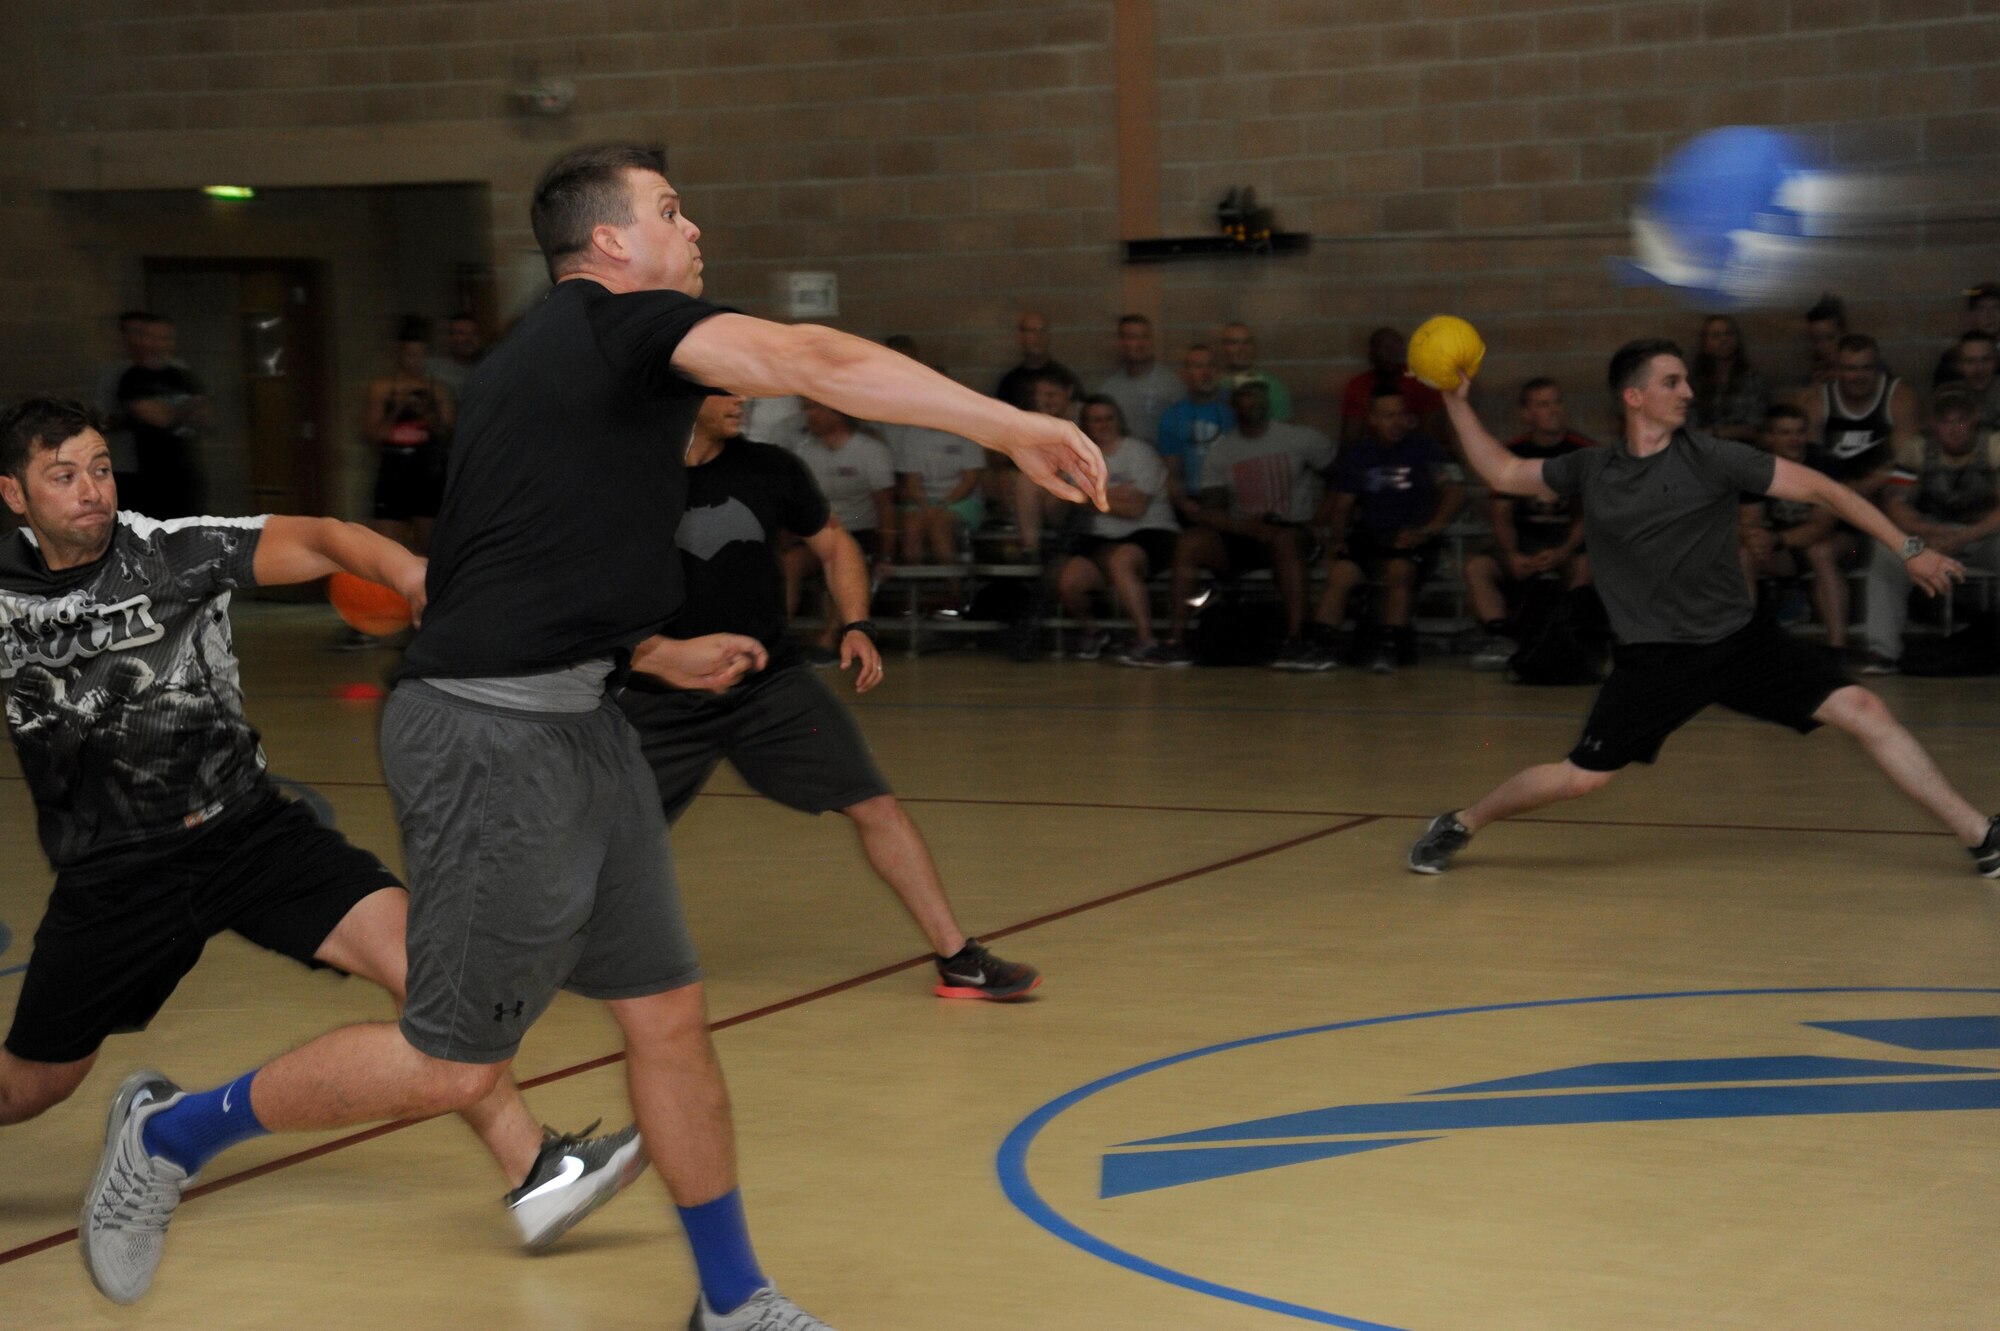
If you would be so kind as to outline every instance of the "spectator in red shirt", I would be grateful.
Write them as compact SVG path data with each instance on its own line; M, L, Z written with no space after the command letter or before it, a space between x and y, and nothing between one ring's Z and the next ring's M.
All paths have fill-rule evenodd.
M1406 362L1407 345L1404 336L1393 327L1376 328L1369 337L1370 368L1350 378L1343 394L1341 441L1343 447L1367 435L1373 402L1378 393L1400 392L1406 408L1427 434L1439 439L1450 438L1441 428L1442 399L1439 394L1408 373Z

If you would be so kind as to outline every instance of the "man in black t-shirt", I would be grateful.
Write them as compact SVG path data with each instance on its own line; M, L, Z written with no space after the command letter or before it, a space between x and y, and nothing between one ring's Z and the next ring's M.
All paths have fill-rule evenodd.
M1807 732L1826 722L1847 730L1900 789L1945 824L1968 849L1980 874L2000 878L2000 816L1985 818L1961 797L1877 695L1849 681L1836 663L1756 617L1739 561L1738 502L1744 492L1825 505L1902 556L1911 580L1932 594L1947 590L1964 568L1904 533L1855 492L1817 472L1736 442L1694 434L1684 427L1692 394L1679 348L1665 340L1627 343L1611 360L1609 386L1625 410L1624 443L1546 460L1515 458L1485 430L1469 405L1469 382L1446 396L1447 407L1469 460L1496 492L1544 499L1568 495L1581 505L1593 575L1617 641L1613 671L1600 690L1580 740L1565 761L1525 769L1469 807L1437 816L1414 845L1407 861L1413 871L1439 874L1479 829L1494 821L1602 789L1626 764L1653 761L1667 738L1711 703Z
M563 988L608 1003L624 1034L629 1083L645 1146L677 1206L702 1285L690 1331L814 1331L822 1325L777 1293L757 1265L740 1204L727 1094L708 1031L700 968L679 905L656 788L628 721L606 695L607 680L629 663L681 687L723 690L767 662L761 643L730 633L683 641L661 637L681 599L673 548L687 493L683 454L708 385L756 396L802 395L859 418L931 426L1012 456L1022 470L1065 497L1106 507L1104 459L1073 424L1021 413L884 348L830 329L757 320L700 301L702 258L659 149L600 143L564 152L536 182L529 215L555 287L482 362L460 417L428 566L428 606L383 714L382 759L404 837L410 892L408 997L398 1025L345 1027L248 1073L264 1127L297 1132L458 1109L485 1094L502 1078L526 1031ZM154 1119L201 1130L207 1109L157 1073L139 1074L120 1092L90 1204L111 1217L81 1236L92 1261L142 1269L129 1282L141 1291L158 1261L181 1181L157 1168L141 1142Z
M314 580L340 568L399 587L422 602L423 561L357 524L282 516L161 522L118 509L109 446L80 404L34 398L0 419L0 496L27 526L0 541L0 676L10 731L56 877L0 1057L0 1124L27 1121L70 1097L110 1034L145 1029L216 933L230 931L309 966L363 975L397 996L404 990L406 897L397 878L377 859L281 796L267 772L259 735L246 719L227 613L233 591ZM560 1180L529 1205L509 1207L527 1246L540 1246L644 1167L634 1129L580 1149L574 1177L560 1165L572 1141L550 1159ZM469 1118L515 1186L534 1174L544 1141L511 1081L502 1080Z
M199 430L209 419L209 406L204 385L174 357L177 342L171 321L153 316L143 326L136 363L120 377L116 394L121 412L130 425L142 493L137 499L151 517L166 518L189 516L201 510L199 467L196 449Z
M1473 657L1474 669L1503 667L1517 647L1509 634L1510 598L1515 604L1512 614L1522 616L1520 591L1537 580L1572 592L1589 584L1589 565L1583 549L1582 517L1574 504L1565 499L1518 498L1497 492L1490 496L1491 545L1467 558L1464 572L1469 598L1487 639ZM1594 440L1568 429L1565 398L1557 380L1544 376L1525 381L1518 393L1518 405L1525 432L1505 444L1514 457L1547 460L1596 445Z
M934 953L939 997L1005 1000L1021 996L1040 983L1034 968L995 957L958 926L925 841L880 774L853 719L812 671L786 631L782 569L774 544L782 532L802 540L821 561L843 626L838 642L842 668L857 667L856 692L871 690L883 676L873 623L868 620L868 571L859 546L834 517L809 471L789 451L740 438L742 398L720 395L702 404L688 451L689 503L677 535L687 598L672 627L677 634L737 633L757 639L768 653L769 665L722 694L682 689L643 673L634 675L619 702L639 733L669 825L678 819L725 757L754 790L788 807L814 815L837 809L853 821L867 858L922 929Z

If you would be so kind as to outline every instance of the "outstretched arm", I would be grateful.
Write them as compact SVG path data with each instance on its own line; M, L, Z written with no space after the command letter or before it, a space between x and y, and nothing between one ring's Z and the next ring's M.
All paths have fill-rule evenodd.
M1521 459L1507 450L1483 425L1469 404L1471 380L1462 376L1458 386L1444 395L1446 411L1463 447L1467 460L1493 491L1511 495L1554 499L1557 495L1543 483L1541 459Z
M425 601L426 561L398 543L363 526L336 519L273 515L266 519L252 563L258 584L268 586L301 583L342 571L391 587L411 603L414 618L420 621Z
M1777 498L1821 504L1899 555L1906 535L1883 511L1846 486L1814 470L1782 459L1776 459L1773 479L1767 493ZM1912 581L1933 596L1949 589L1952 582L1964 580L1964 565L1937 551L1927 549L1905 562Z
M800 394L862 419L919 425L959 435L1013 458L1023 473L1062 499L1107 508L1106 469L1100 450L1074 424L1049 416L1024 412L974 392L902 354L833 329L811 325L786 326L738 314L719 314L703 320L685 335L672 356L673 369L696 382L756 397Z

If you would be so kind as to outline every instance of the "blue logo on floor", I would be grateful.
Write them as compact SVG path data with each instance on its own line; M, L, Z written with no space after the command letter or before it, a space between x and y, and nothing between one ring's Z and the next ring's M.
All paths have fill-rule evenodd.
M1059 1238L1106 1260L1181 1287L1309 1321L1370 1331L1402 1329L1203 1278L1131 1251L1161 1212L1120 1210L1144 1196L1184 1190L1203 1213L1242 1202L1245 1193L1205 1193L1207 1185L1315 1162L1389 1151L1422 1152L1449 1138L1521 1128L1567 1128L1843 1115L1899 1115L2000 1109L2000 1014L1964 1011L1966 996L2000 994L1995 989L1831 988L1710 991L1553 1000L1402 1014L1254 1036L1162 1058L1103 1078L1041 1106L1010 1133L998 1157L1002 1185L1017 1207ZM1502 1012L1530 1020L1511 1035L1541 1052L1526 1070L1390 1095L1200 1122L1201 1102L1237 1105L1259 1097L1249 1072L1265 1068L1265 1051L1286 1057L1277 1084L1292 1086L1323 1063L1339 1077L1343 1058L1316 1059L1309 1037L1449 1018L1479 1018L1477 1041L1439 1042L1433 1065L1444 1071L1469 1059L1485 1067L1511 1032L1493 1025ZM1548 1063L1565 1038L1615 1040L1620 1051L1655 1030L1663 1048L1688 1042L1652 1004L1694 999L1744 999L1745 1029L1727 1034L1727 1052L1696 1057ZM1074 1161L1108 1117L1156 1127L1192 1116L1196 1124L1124 1139L1097 1138L1094 1179L1029 1162L1038 1139L1063 1120L1047 1158ZM1950 1014L1887 1015L1909 1005L1889 995L1953 995ZM1368 1056L1393 1064L1399 1051L1376 1034ZM1204 1214L1202 1231L1225 1230L1221 1216ZM1211 1072L1190 1065L1226 1054ZM1696 1029L1712 1030L1712 1009ZM1153 1085L1117 1090L1150 1077Z

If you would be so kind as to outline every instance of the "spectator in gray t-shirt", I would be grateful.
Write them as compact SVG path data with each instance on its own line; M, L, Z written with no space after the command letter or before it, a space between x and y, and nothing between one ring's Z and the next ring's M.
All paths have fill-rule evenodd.
M1118 404L1127 425L1126 434L1153 447L1158 445L1160 420L1167 408L1184 396L1180 377L1158 362L1152 321L1143 314L1127 314L1120 318L1117 325L1118 369L1099 384L1095 393L1110 397Z
M1653 762L1668 736L1712 703L1805 732L1827 722L1849 732L1892 781L1961 839L1982 875L2000 876L2000 816L1987 819L1954 790L1917 742L1875 694L1849 681L1838 662L1755 616L1738 561L1738 503L1745 491L1824 505L1902 556L1911 580L1935 595L1963 575L1963 566L1906 535L1878 509L1828 476L1735 442L1690 433L1685 427L1692 395L1682 354L1671 341L1649 340L1626 344L1611 360L1609 384L1624 410L1624 442L1544 460L1513 456L1485 430L1470 407L1468 383L1446 397L1447 408L1469 461L1498 494L1574 498L1580 505L1595 578L1617 641L1614 669L1598 694L1580 741L1564 761L1526 768L1470 806L1437 816L1411 849L1407 865L1416 872L1437 873L1486 824L1599 790L1630 762Z

